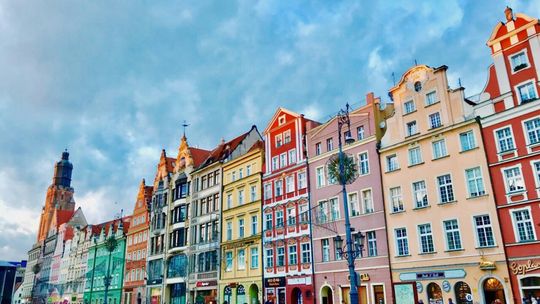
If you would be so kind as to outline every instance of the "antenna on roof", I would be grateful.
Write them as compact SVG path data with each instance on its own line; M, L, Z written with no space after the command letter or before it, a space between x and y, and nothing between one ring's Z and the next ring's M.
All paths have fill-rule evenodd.
M184 120L182 125L183 129L183 135L185 138L186 131L186 127L190 126L188 125L190 124L187 124L186 120Z
M394 87L396 83L395 80L395 74L393 71L392 74L391 73L393 81L393 82Z
M419 65L417 63L417 61L418 60L414 59L415 66Z
M458 78L458 82L460 89L462 87L461 78Z

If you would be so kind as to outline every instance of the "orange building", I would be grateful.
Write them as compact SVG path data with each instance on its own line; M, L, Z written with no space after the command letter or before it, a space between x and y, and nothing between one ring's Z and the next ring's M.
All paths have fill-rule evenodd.
M153 186L146 186L144 178L140 184L136 202L133 213L131 227L127 235L127 240L124 283L123 294L123 304L141 304L145 298L146 261L149 224L148 204L150 203L153 190Z

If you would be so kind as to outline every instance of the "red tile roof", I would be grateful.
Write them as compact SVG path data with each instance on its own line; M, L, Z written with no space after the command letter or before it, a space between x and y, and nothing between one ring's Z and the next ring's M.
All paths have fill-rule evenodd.
M246 137L251 131L251 128L250 130L227 142L223 142L218 145L210 154L202 164L197 169L203 168L211 164L222 160L228 156Z
M59 228L59 226L63 224L68 222L70 220L74 213L74 211L70 210L58 210L57 208L56 213L56 227Z
M196 148L190 147L189 150L191 154L191 156L193 160L193 165L195 168L199 166L201 163L207 159L211 152L212 151Z

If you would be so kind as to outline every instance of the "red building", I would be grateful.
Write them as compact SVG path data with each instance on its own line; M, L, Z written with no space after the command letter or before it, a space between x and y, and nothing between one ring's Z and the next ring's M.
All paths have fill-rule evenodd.
M511 8L505 8L506 21L496 25L487 43L491 50L494 64L489 67L489 76L485 89L478 100L477 113L481 116L482 130L497 208L507 257L511 283L515 303L521 303L523 297L540 297L540 140L540 101L538 97L540 74L540 25L538 20L522 14L513 15ZM501 283L507 278L498 278ZM484 287L497 288L497 286L485 286ZM483 284L490 284L489 280Z
M272 300L274 304L310 304L315 302L313 279L313 262L310 222L310 206L308 198L308 174L305 138L306 131L320 124L308 119L302 115L283 109L279 108L268 125L264 132L265 144L265 172L263 176L263 248L264 269L263 273L264 295L265 300Z

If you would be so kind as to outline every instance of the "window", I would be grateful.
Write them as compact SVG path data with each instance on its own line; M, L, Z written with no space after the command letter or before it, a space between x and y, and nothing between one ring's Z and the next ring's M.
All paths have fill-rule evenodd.
M305 243L301 244L302 259L302 263L311 263L311 253L310 244L308 243Z
M258 217L256 215L252 215L254 216L251 216L251 233L252 235L256 235L258 230Z
M527 56L524 50L523 52L510 56L510 60L513 72L516 72L529 66Z
M435 91L434 91L427 94L426 95L426 105L431 105L437 102L436 93Z
M243 177L243 168L240 168L239 171L239 179L242 179Z
M419 182L415 182L412 184L413 188L413 194L415 202L415 208L421 208L426 207L430 204L428 202L427 191L425 181L417 181Z
M284 144L286 144L290 142L291 142L291 132L292 131L288 130L283 133L284 135Z
M234 170L232 173L232 181L235 181L236 179L236 173Z
M251 200L249 201L253 202L256 201L257 197L257 189L256 185L252 185L251 187L250 185L250 198Z
M326 262L330 261L330 244L329 239L323 239L321 240L322 256L322 262Z
M409 161L409 165L411 166L416 165L422 163L422 160L421 151L420 147L415 147L408 150Z
M246 267L245 260L245 250L243 249L239 249L237 255L237 259L238 267L237 265L238 270L245 270L245 265Z
M348 193L348 199L350 216L356 216L361 214L360 205L358 199L358 195L355 191L354 193Z
M283 227L284 225L283 210L279 210L277 211L276 212L276 226L279 227Z
M272 215L271 213L267 213L265 216L265 230L272 230L273 223L272 219Z
M433 253L434 251L433 237L432 235L431 224L421 224L423 225L418 225L418 229L420 238L420 252L423 253Z
M461 151L467 151L472 149L476 147L476 145L473 131L472 130L460 134L460 137Z
M295 265L298 263L297 258L297 244L288 246L289 261L289 265Z
M316 168L316 176L317 188L323 187L325 184L324 171L324 167L318 167L320 168Z
M245 225L244 227L245 222L243 218L242 218L238 220L239 236L239 238L243 238L245 233Z
M251 248L250 249L250 254L251 258L250 267L252 269L257 269L259 265L258 254L258 249L257 247L253 247Z
M525 126L525 130L527 139L529 145L539 144L540 142L540 118L534 118L534 119L527 121L524 122Z
M266 199L270 199L272 196L272 185L269 183L268 183L264 185L264 198Z
M282 141L282 134L278 134L277 136L276 134L275 141L275 146L278 147L282 146L283 142Z
M518 192L524 190L524 183L521 171L521 169L518 165L518 167L507 168L503 169L503 173L505 178L506 192L509 193Z
M398 256L402 256L409 255L408 241L406 228L397 228L396 230L395 228L396 246L396 255Z
M301 172L299 173L298 174L298 189L303 189L307 187L306 178L306 172Z
M398 162L397 157L394 153L394 155L390 155L386 157L387 172L395 171L395 170L399 169L399 166Z
M296 225L296 212L295 207L292 207L287 209L287 224L288 226L292 226Z
M439 112L435 112L435 113L429 115L429 122L430 128L437 128L441 126L442 126L440 114Z
M372 190L370 189L365 189L367 190L362 190L361 195L362 193L362 205L364 214L373 213L374 211L374 207L372 195Z
M302 204L299 206L300 218L300 222L303 223L307 223L309 220L309 216L308 211L309 209L307 204Z
M280 161L280 167L283 168L287 166L287 154L285 153L281 153L279 157Z
M321 143L319 142L320 143L316 143L315 148L315 153L316 155L320 155L322 151L321 150Z
M534 82L530 82L525 84L524 84L517 87L517 88L521 102L522 103L528 102L537 98L535 88L534 86Z
M227 252L226 253L226 264L225 271L230 272L228 271L232 271L232 264L233 260L232 253L233 252L229 251Z
M476 229L478 245L480 247L488 247L495 246L495 240L494 242L493 232L489 215L483 215L479 216L475 216L474 221Z
M523 242L534 241L535 239L534 226L531 218L530 211L527 207L527 209L513 210L512 213L514 227L516 234L516 240L519 242Z
M330 209L331 221L335 221L340 219L340 212L339 203L337 198L330 198L329 201Z
M251 174L251 165L247 165L246 168L246 176L252 175Z
M284 247L278 247L277 250L277 266L284 266L285 264L285 251Z
M467 179L467 183L469 195L471 197L475 197L480 196L485 194L485 190L484 188L483 181L480 168L476 167L477 168L466 169L465 174Z
M417 125L416 121L411 121L406 124L406 136L410 136L414 135L418 133Z
M537 188L540 188L540 161L536 162L535 162L532 164L534 173L533 173L535 177Z
M506 127L501 129L500 129L495 132L497 140L499 152L504 152L512 150L514 150L514 143L511 129L510 127Z
M333 140L332 138L328 138L326 141L327 152L328 151L332 151L333 149Z
M369 165L368 152L364 152L364 153L359 154L359 174L361 175L365 175L369 173Z
M445 141L443 138L442 140L440 140L432 142L433 152L433 158L436 159L446 156L447 156L447 153Z
M365 135L364 128L364 126L361 126L357 127L357 139L360 140L364 139Z
M327 169L326 173L329 175L327 175L327 179L328 185L334 185L338 183L338 180L336 176L331 176L330 173L331 172L330 168L330 164L327 165Z
M456 219L451 219L453 220L449 220L443 221L444 231L445 229L446 243L446 249L449 250L458 250L462 249L461 244L461 240L458 222Z
M416 108L413 100L410 100L404 103L404 114L408 114L416 110Z
M244 201L244 190L239 190L238 195L238 203L239 205L243 205Z
M448 174L441 176L437 177L438 186L440 199L440 203L446 203L454 201L454 197L453 188L452 182L450 174Z
M276 156L272 158L272 170L277 170L279 168L278 165L278 157Z
M226 228L227 228L226 232L227 240L228 241L232 240L232 222L230 221L228 221L226 225L227 225Z
M286 177L286 189L287 193L290 193L295 191L294 184L295 186L294 179L294 175L290 175Z
M266 266L269 267L273 267L273 249L266 249Z
M276 180L275 183L275 195L277 196L281 196L283 193L283 189L282 180Z
M292 149L290 150L289 150L288 154L289 164L293 164L296 163L297 159L296 154L296 149Z
M393 213L404 211L404 207L402 199L401 188L402 187L393 187L395 188L390 188L390 193L391 209Z
M367 242L367 246L368 256L370 257L377 256L377 249L376 232L374 231L370 231L366 233Z

